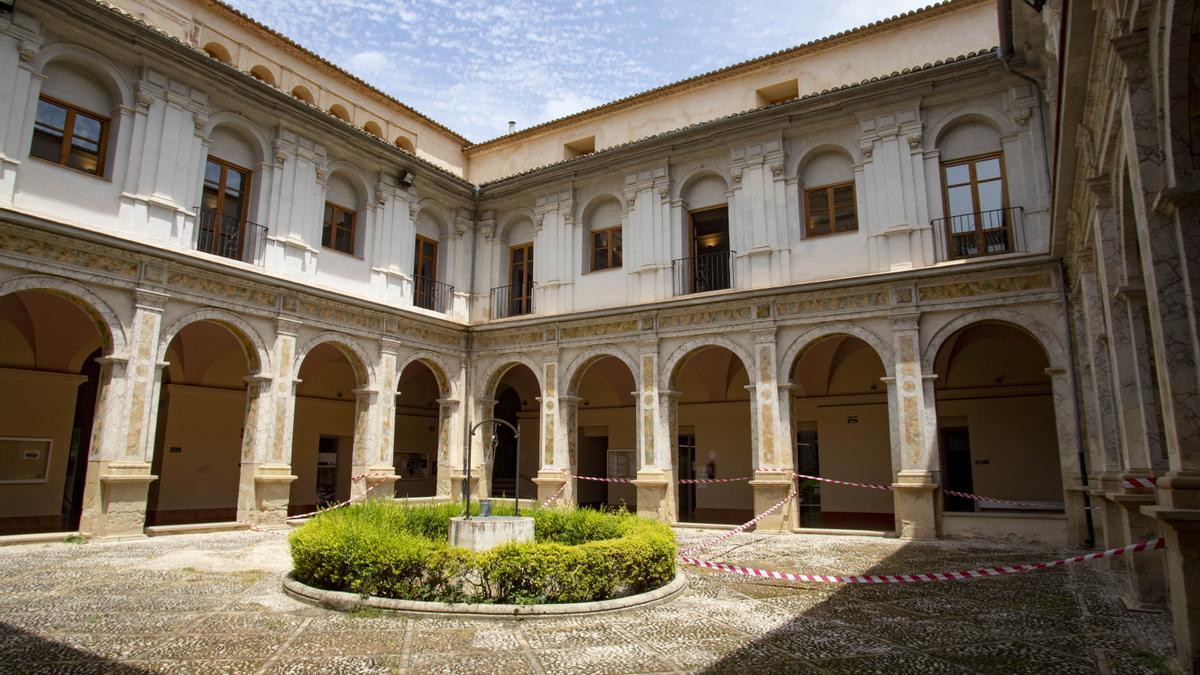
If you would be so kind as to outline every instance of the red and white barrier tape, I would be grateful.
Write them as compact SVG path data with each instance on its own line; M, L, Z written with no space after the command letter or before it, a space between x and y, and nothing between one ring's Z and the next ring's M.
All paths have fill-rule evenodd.
M678 484L710 484L746 481L752 480L752 477L735 477L737 478L709 479L678 479Z
M839 485L891 491L892 489L891 485L886 485L863 483L859 483L832 479L809 475L796 473L795 476L800 478Z
M957 581L1001 576L1052 568L1148 550L1165 548L1165 540L1161 538L1151 540L1128 546L1048 562L980 568L971 570L933 573L887 575L812 575L773 571L702 560L686 556L681 553L679 557L682 562L702 568L746 576L790 581L822 583L877 584L948 581Z
M947 494L959 497L970 499L977 501L1005 504L1016 506L1035 507L1043 506L1041 505L1032 503L995 498L968 493L949 490L942 490Z
M556 492L544 501L541 505L542 508L546 508L562 494L565 490L568 484L567 482L564 482Z
M336 504L307 513L288 516L286 520L297 520L313 516L328 511L338 509L365 498L374 490L386 484L378 484L368 488L360 495L342 501ZM361 477L366 477L366 473Z
M1155 489L1157 486L1157 480L1154 476L1149 478L1126 478L1122 480L1122 487L1137 489Z
M599 477L580 476L571 476L575 479L596 482L630 484L634 483L632 479L614 478Z
M687 548L680 551L680 555L701 551L722 542L756 524L762 519L796 497L798 494L793 486L788 496L765 511L757 515L749 521L729 531L693 546Z

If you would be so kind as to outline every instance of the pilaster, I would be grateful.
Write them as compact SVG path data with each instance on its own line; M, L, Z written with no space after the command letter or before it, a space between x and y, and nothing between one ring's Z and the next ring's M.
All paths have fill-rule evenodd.
M896 532L902 539L933 539L940 535L940 496L938 490L938 449L935 436L927 428L929 419L936 419L934 399L926 399L926 382L922 371L920 355L919 313L892 316L893 348L896 360L894 367L894 381L888 383L898 414L891 427L896 439L900 465L893 488L895 501Z

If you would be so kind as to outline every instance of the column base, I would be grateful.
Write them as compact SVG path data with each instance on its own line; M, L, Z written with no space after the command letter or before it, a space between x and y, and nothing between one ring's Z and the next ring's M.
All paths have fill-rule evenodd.
M361 487L357 495L367 494L371 499L381 499L390 500L394 499L395 492L394 483L401 478L395 474L394 466L389 465L385 466L369 466L363 471L366 475L360 483ZM354 486L352 486L352 495L356 494Z
M1172 472L1158 479L1157 505L1140 507L1141 513L1157 519L1166 542L1165 553L1169 600L1175 637L1177 665L1180 671L1200 673L1200 473L1185 474Z
M574 491L569 484L560 494L559 490L570 480L569 472L558 470L541 470L532 480L538 488L537 499L539 505L557 494L557 498L548 507L575 506L575 498Z
M286 524L288 506L290 499L290 486L298 477L291 474L291 467L287 465L242 464L239 483L237 519L241 522L247 522L266 527L280 527Z
M754 508L755 514L760 514L786 498L794 486L794 481L779 472L759 472L749 483L753 490ZM798 526L798 496L790 502L760 520L753 530L757 533L789 533Z
M1085 510L1090 504L1090 500L1086 499L1087 491L1081 486L1074 486L1064 487L1064 507L1066 511L1068 545L1078 548L1085 548L1089 546L1088 537L1088 516L1094 512ZM1093 532L1095 528L1093 524Z
M81 534L92 537L142 536L144 532L149 486L159 477L151 474L151 465L144 462L122 462L92 461L88 463L80 527Z
M1133 610L1155 612L1165 610L1166 600L1166 583L1163 556L1160 551L1146 551L1136 555L1124 556L1124 567L1128 572L1129 589L1121 598L1126 607ZM1124 540L1131 543L1156 538L1160 532L1156 520L1141 513L1141 507L1155 504L1155 496L1151 494L1112 493L1109 497L1121 510L1121 516Z
M1099 548L1108 549L1124 546L1128 543L1125 539L1122 522L1121 508L1110 499L1110 494L1121 492L1121 474L1114 472L1105 472L1092 477L1089 482L1088 492L1092 499L1092 507L1100 507L1093 511L1095 523L1101 525L1097 530L1097 541ZM1109 569L1122 569L1122 562L1116 559L1108 559Z
M455 469L450 476L450 496L453 501L463 501L463 491L466 480L466 476L461 469ZM479 499L482 491L480 476L478 472L473 470L470 478L471 500Z
M675 520L674 502L672 498L670 477L666 472L650 470L651 471L639 471L633 483L637 491L637 512L640 516L672 524Z
M902 471L898 476L898 482L892 484L894 500L896 531L898 538L906 540L932 540L941 537L940 501L938 497L939 485L931 480L931 476L925 472L909 475Z

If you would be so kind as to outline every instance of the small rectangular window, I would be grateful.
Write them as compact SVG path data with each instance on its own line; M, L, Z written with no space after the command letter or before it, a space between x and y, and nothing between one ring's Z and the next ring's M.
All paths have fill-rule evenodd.
M345 207L326 201L323 227L322 244L326 247L350 254L354 254L356 212Z
M80 109L58 100L43 96L38 101L30 155L94 175L103 175L109 122L108 118Z
M805 190L805 236L819 236L829 234L854 231L858 229L854 182L849 182Z
M621 227L615 227L592 232L592 270L596 271L622 267L622 244Z

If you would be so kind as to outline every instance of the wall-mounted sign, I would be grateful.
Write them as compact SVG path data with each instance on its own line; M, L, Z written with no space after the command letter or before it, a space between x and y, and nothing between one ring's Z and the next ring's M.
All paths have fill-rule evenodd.
M0 483L46 483L53 439L45 438L0 437Z

